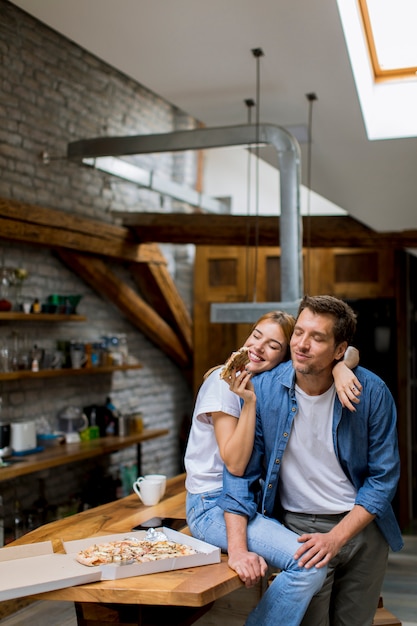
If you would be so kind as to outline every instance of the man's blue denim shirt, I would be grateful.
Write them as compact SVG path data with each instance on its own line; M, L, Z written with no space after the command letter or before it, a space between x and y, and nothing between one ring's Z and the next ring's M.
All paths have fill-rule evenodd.
M399 551L403 545L401 534L391 503L396 491L400 473L400 464L396 425L396 410L393 398L385 383L376 375L361 367L356 367L355 372L363 387L359 403L356 407L356 412L351 412L342 406L336 394L333 417L333 439L336 455L343 470L357 491L356 504L363 506L370 513L376 515L376 522L393 551ZM286 447L297 410L294 370L290 361L253 378L257 400L257 413L255 439L253 452L243 477L232 476L225 468L223 491L218 503L225 511L244 515L251 519L258 510L268 517L276 517L276 501L281 462ZM261 479L261 492L259 492L259 479Z

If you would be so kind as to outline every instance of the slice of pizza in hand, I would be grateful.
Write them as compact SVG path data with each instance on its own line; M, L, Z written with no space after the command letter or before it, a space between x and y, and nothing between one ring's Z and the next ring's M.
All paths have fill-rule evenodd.
M229 380L234 372L237 373L243 370L250 361L248 355L249 351L247 347L243 346L237 351L232 353L225 363L222 370L220 374L220 378L224 380Z

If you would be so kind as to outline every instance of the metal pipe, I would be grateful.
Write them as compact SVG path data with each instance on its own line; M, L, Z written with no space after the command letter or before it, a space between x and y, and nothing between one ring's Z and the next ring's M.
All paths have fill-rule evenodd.
M68 143L67 155L70 160L81 161L86 158L194 150L253 144L271 144L277 151L280 174L280 200L281 208L280 231L281 263L281 296L282 304L295 306L302 296L303 290L302 255L302 228L300 206L301 163L300 148L297 139L284 128L268 124L248 124L236 126L196 129L157 134L116 137L101 137ZM249 309L252 303L236 303L241 308ZM281 308L279 303L275 303L275 308Z

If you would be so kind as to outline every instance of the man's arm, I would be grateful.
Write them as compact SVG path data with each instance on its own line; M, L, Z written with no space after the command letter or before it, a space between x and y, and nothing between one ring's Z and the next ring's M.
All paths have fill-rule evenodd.
M304 566L308 569L314 566L320 568L327 564L341 549L348 541L356 535L375 519L375 515L370 514L366 509L359 505L355 505L351 511L328 533L306 533L300 536L298 541L303 544L295 553L294 558L298 560L300 567Z
M243 516L225 512L225 519L227 532L228 550L228 566L235 571L247 588L254 586L266 573L267 569L267 564L263 558L255 553L248 551L247 544L247 518Z

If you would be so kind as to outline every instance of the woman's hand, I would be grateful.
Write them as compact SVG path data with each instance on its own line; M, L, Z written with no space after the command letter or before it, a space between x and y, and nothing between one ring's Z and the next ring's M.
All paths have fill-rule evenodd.
M237 376L233 376L229 381L229 389L240 397L246 402L250 402L255 400L256 398L253 385L251 381L251 372L244 370L239 372Z
M354 404L358 404L360 401L360 397L362 389L362 385L351 369L348 368L342 360L335 365L333 369L333 374L336 390L340 401L343 406L354 412L356 411Z

